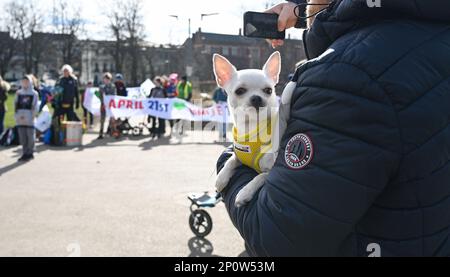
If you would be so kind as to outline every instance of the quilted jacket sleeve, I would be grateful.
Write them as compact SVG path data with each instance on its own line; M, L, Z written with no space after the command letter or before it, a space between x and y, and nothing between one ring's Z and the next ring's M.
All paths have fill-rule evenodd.
M279 157L264 186L256 197L246 206L237 209L234 204L235 198L240 189L255 177L256 173L250 169L243 167L238 170L224 193L225 203L234 224L245 240L250 254L257 256L334 256L343 251L340 247L345 241L351 239L359 220L368 210L396 172L399 165L401 144L395 113L384 92L366 73L348 63L324 63L313 64L309 63L302 69L292 101L291 114L287 131L282 141ZM287 143L298 134L305 134L310 138L313 148L313 158L305 168L293 169L286 164L285 151ZM226 152L219 162L219 168L228 155Z

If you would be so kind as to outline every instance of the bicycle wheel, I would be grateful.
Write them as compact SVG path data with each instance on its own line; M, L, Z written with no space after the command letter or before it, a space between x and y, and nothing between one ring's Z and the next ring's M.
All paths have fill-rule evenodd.
M192 213L189 219L189 225L192 231L197 237L202 238L206 237L207 236L211 233L213 225L212 220L210 216L206 211L202 210L197 210L193 212Z

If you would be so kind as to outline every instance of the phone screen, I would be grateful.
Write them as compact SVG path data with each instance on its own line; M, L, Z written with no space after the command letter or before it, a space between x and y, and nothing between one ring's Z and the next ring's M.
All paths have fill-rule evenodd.
M262 38L269 39L285 39L285 31L281 32L278 32L278 15L276 14L263 13L253 12L246 12L244 15L244 35L248 37Z

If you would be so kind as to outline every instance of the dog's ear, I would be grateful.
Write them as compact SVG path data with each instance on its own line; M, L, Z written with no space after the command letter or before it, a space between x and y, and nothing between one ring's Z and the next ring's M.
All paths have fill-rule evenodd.
M274 81L275 84L278 84L281 71L281 57L280 52L277 51L271 55L266 63L263 68L263 70L267 77Z
M214 54L213 59L214 75L215 73L217 83L221 88L225 88L226 84L231 81L231 80L236 73L237 71L236 69L227 59L220 55L216 54Z

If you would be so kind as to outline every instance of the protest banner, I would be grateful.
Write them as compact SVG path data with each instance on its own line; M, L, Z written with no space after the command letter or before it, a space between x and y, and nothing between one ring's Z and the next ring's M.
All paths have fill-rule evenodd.
M197 106L191 103L181 99L171 98L173 99L159 99L155 98L141 99L133 99L128 97L108 96L105 99L105 107L108 116L116 118L127 117L146 116L150 115L159 118L170 120L175 120L179 119L189 121L222 122L230 123L230 118L228 108L226 104L217 104L206 108Z
M127 92L131 92L131 96L127 97L111 96L106 96L104 100L106 112L108 117L121 118L127 118L152 115L150 116L171 120L175 120L180 119L190 121L221 122L230 122L229 110L226 104L217 104L206 108L198 106L184 100L175 98L168 99L146 98L141 95L141 88L130 88ZM91 88L86 90L85 100L83 104L86 109L95 115L100 115L100 101L97 88Z

